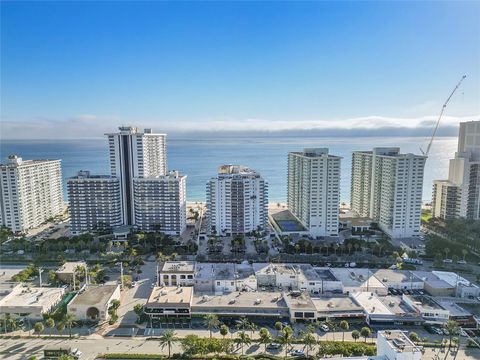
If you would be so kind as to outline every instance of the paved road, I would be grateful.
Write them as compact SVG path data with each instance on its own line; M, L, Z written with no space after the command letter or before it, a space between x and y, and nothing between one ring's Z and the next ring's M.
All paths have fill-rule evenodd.
M85 339L66 340L32 339L8 339L0 341L0 359L19 360L23 360L34 354L40 357L44 347L53 345L64 346L70 346L73 348L77 348L83 353L81 360L93 360L98 354L105 353L144 353L149 354L168 353L168 349L160 347L158 341L152 340L148 341L138 338L102 338L94 335ZM439 355L438 359L445 360L452 359L465 360L478 360L480 357L480 350L462 349L456 354L445 351L443 353L435 349L427 349L426 353L422 359L435 359L435 355ZM245 349L245 354L254 354L263 352L263 346L255 344L250 347ZM181 353L180 343L175 343L172 349L172 353ZM293 349L303 349L303 345L295 345ZM241 354L240 349L236 349L234 353Z

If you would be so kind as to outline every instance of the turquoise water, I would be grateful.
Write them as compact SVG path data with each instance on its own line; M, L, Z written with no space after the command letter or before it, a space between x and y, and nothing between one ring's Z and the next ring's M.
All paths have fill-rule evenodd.
M172 136L168 137L167 147L168 157L168 169L178 170L187 175L187 196L189 201L205 201L205 184L210 177L214 176L219 165L229 163L246 165L259 171L269 183L269 199L273 202L286 200L287 153L291 151L300 151L305 147L328 147L331 154L342 156L341 200L349 202L350 192L351 152L359 150L369 150L375 146L399 146L403 152L420 153L419 147L425 147L425 138L386 137L382 138L372 137L351 137L333 138L274 136L245 136L237 137L219 135L215 137L209 136L188 137ZM7 155L14 153L26 159L62 159L62 171L65 179L76 174L77 170L88 170L97 174L109 174L106 139L98 139L64 140L5 140L1 142L0 153L3 162ZM448 173L448 161L454 154L457 144L457 137L443 137L435 140L426 165L423 198L428 201L431 197L432 180L446 178Z

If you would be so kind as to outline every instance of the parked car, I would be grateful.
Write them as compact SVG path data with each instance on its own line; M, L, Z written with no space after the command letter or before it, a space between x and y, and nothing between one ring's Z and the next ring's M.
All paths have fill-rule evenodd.
M281 345L278 343L272 343L267 345L267 350L277 350L281 348Z
M454 261L451 259L444 259L443 262L446 263L451 263Z
M459 264L466 264L466 261L464 260L460 260L456 262Z
M304 356L305 354L303 350L301 350L297 349L299 350L294 350L290 351L290 355L293 356Z
M320 329L324 331L324 332L328 332L330 330L328 326L326 324L322 324L320 327Z

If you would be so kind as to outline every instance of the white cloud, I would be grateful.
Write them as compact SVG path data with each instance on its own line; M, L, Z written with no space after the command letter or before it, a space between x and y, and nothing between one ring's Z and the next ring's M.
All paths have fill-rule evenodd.
M101 137L106 132L114 131L121 125L129 124L143 128L152 128L157 131L170 133L201 132L269 132L334 130L338 132L351 132L357 130L363 134L370 132L378 133L385 129L385 135L395 135L395 133L389 134L387 129L396 128L410 131L430 129L437 120L437 116L409 117L397 117L371 116L343 119L321 120L272 120L251 118L247 119L238 119L228 118L213 120L181 121L161 121L141 120L131 121L115 116L101 116L90 114L84 114L70 118L60 119L37 118L29 120L22 120L4 119L1 124L1 135L3 139L33 139L66 138ZM442 128L457 127L460 121L478 120L480 115L461 117L445 116L442 120Z

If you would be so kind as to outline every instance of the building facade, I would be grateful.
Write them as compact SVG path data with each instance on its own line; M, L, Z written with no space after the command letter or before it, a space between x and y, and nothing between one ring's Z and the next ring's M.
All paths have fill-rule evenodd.
M224 165L219 167L217 177L211 179L207 184L207 205L208 231L217 235L226 234L243 234L259 230L264 230L267 225L268 213L268 187L267 183L258 172L239 165Z
M15 233L24 232L30 229L37 227L51 218L62 215L65 209L63 198L61 166L61 160L25 160L15 155L8 156L8 163L0 165L0 224L9 228Z
M155 177L133 178L134 194L134 222L137 228L143 231L160 231L167 234L174 235L181 235L186 228L186 176L180 174L176 171L172 171L167 175Z
M424 169L426 157L412 154L401 154L399 148L374 148L373 151L362 151L354 152L352 156L351 208L362 217L367 217L375 221L382 230L392 238L401 238L419 235L420 225Z
M122 225L122 213L119 178L103 175L91 175L89 171L80 171L77 176L69 178L67 182L67 188L70 211L71 234L75 235L94 230L104 230L120 226Z
M109 153L111 176L118 178L120 183L121 193L122 213L124 225L135 225L134 202L134 178L141 178L156 177L165 175L167 171L166 156L166 134L161 134L153 133L151 129L146 129L142 132L136 127L125 126L119 128L119 133L107 133L109 148Z
M305 149L303 152L290 152L288 155L288 185L287 190L288 208L292 213L308 230L311 236L338 236L340 191L340 169L341 157L329 155L326 148Z
M468 122L460 123L458 146L454 159L451 159L449 165L449 174L447 180L436 180L433 185L432 204L432 216L446 220L459 217L474 220L480 219L480 121L472 121Z

